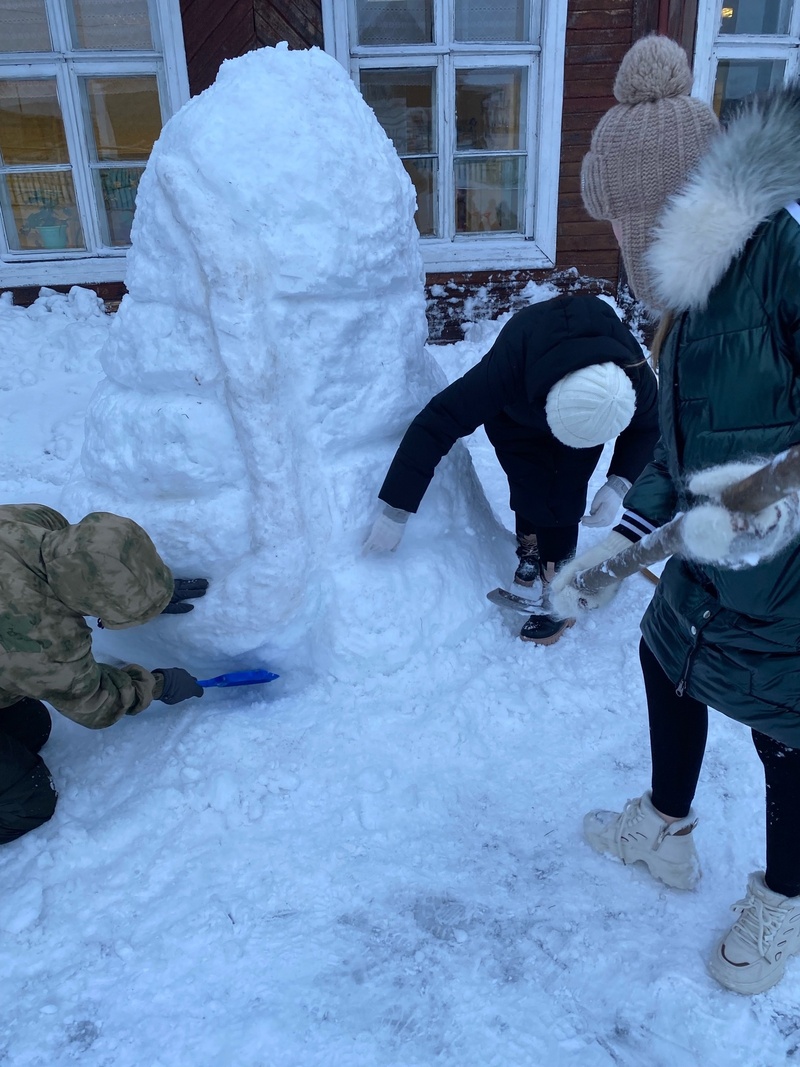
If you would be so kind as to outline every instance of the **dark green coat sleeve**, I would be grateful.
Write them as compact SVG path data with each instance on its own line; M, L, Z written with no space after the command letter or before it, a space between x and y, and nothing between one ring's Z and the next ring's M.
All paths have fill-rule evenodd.
M625 497L623 503L626 510L632 511L648 520L655 526L660 526L671 520L675 515L678 504L678 495L668 470L666 452L661 438L656 445L653 457Z

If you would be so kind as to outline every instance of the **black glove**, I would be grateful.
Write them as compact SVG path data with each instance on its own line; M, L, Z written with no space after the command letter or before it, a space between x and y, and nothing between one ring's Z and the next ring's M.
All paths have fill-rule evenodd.
M158 668L151 672L154 676L161 675L163 679L163 684L160 696L155 698L169 705L174 705L192 697L203 697L204 689L197 684L197 679L182 668Z
M199 598L205 595L209 582L204 578L175 578L174 583L174 591L171 599L167 606L163 609L162 614L177 614L186 613L194 609L194 605L183 602L187 600Z

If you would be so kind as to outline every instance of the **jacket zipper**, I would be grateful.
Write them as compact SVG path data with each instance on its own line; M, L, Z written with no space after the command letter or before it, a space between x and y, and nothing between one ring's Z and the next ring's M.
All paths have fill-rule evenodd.
M694 643L689 652L685 661L681 677L675 691L678 697L682 697L686 690L694 659L698 651L701 638L700 632L697 629L694 635Z

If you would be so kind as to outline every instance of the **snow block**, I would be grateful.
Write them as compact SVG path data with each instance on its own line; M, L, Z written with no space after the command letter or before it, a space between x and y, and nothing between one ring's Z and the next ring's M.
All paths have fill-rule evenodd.
M485 587L496 582L498 553L509 551L460 444L444 462L397 555L365 560L359 550L378 508L376 495L395 448L413 415L447 382L425 347L427 330L414 189L391 143L344 69L321 50L293 51L279 45L224 63L214 85L186 105L163 129L140 183L125 296L101 356L105 376L89 405L81 464L64 494L64 507L73 519L94 508L127 514L145 526L176 575L201 574L212 579L209 593L188 618L156 620L135 637L151 642L160 662L173 643L178 663L193 660L206 672L265 663L287 676L292 665L347 676L354 662L384 670L400 667L415 650L437 643L483 611Z

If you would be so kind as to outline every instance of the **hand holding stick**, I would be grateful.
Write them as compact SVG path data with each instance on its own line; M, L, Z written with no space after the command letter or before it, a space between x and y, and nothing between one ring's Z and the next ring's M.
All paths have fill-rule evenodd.
M597 565L575 574L567 585L554 593L554 608L560 613L568 614L576 607L589 608L604 600L601 592L641 569L676 554L687 559L699 559L697 553L687 541L687 518L691 512L681 514L616 555ZM764 536L764 527L755 518L766 509L800 490L800 446L793 446L751 474L721 490L718 497L721 508L730 513L730 531L740 538Z

